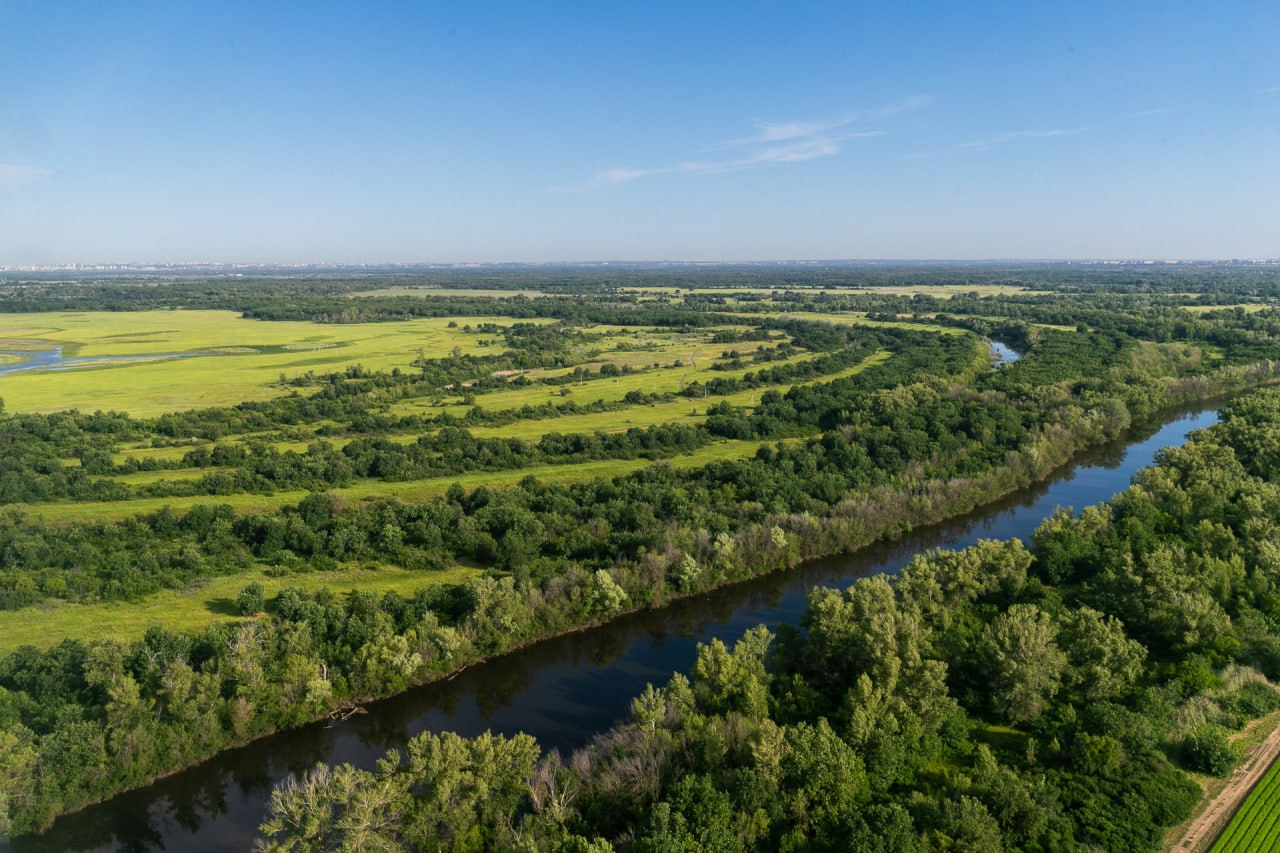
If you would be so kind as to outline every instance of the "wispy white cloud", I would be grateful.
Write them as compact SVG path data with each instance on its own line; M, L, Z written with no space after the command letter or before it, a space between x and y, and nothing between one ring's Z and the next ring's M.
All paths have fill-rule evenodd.
M1280 94L1280 86L1273 86L1254 91L1252 94L1257 95Z
M801 162L839 154L842 149L840 143L851 139L868 138L884 135L884 131L875 130L822 135L805 138L785 137L783 144L764 146L746 156L728 160L687 162L666 171L674 171L682 174L701 175L725 173L770 164Z
M854 130L850 127L857 123L886 118L933 104L933 96L917 95L880 108L850 113L829 120L777 122L755 120L756 133L705 147L706 152L735 151L736 155L686 161L674 165L648 168L621 167L598 171L586 185L568 188L568 191L587 191L616 186L645 178L668 174L698 176L721 174L772 165L798 163L838 155L847 141L884 135L883 130Z
M805 122L795 121L779 123L758 119L752 123L758 128L757 134L730 140L710 147L709 151L748 145L753 145L824 136L859 122L880 120L929 106L936 100L930 95L914 95L892 104L873 109L848 113L834 120Z
M601 188L618 185L634 180L671 171L671 169L639 169L617 168L597 172L593 177L592 184L587 188Z
M960 147L965 148L983 148L1024 139L1039 139L1060 137L1074 135L1087 131L1088 127L1067 129L1027 130L1004 133L990 138L963 143Z
M12 184L29 182L48 177L53 173L49 170L27 166L14 164L0 163L0 184Z
M1169 113L1172 109L1165 107L1167 108L1157 108L1140 111L1132 114L1134 118L1146 117Z

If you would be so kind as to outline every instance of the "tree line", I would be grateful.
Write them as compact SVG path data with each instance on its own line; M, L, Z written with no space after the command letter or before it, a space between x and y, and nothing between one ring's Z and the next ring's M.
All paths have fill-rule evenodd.
M264 830L267 850L369 849L672 850L914 850L1161 849L1166 829L1188 818L1202 791L1189 772L1226 776L1240 757L1227 736L1248 721L1280 708L1280 568L1274 545L1280 535L1280 393L1266 392L1228 404L1221 424L1163 452L1128 492L1078 515L1062 510L1039 526L1031 543L986 541L964 551L920 554L897 577L868 577L843 590L815 588L799 626L750 630L731 648L717 640L700 647L693 669L635 697L629 718L568 757L542 750L532 738L424 733L368 770L322 766L276 789Z

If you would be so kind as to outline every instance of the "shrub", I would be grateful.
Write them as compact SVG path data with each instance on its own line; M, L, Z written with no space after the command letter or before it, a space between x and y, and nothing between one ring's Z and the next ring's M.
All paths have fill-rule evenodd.
M1232 769L1238 760L1238 755L1234 747L1229 743L1227 730L1219 726L1208 724L1197 727L1182 739L1180 750L1183 760L1191 769L1218 776L1224 775Z
M253 582L240 591L235 600L236 611L246 616L255 614L263 610L265 603L265 591L263 585L258 582Z

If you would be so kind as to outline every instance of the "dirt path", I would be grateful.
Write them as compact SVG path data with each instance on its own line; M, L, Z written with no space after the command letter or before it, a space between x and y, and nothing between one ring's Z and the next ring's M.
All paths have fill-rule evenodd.
M1200 815L1193 820L1180 841L1173 846L1174 853L1200 853L1210 848L1249 793L1270 767L1280 753L1280 727L1276 727L1267 737L1252 750L1249 756L1234 772L1225 786L1215 797Z

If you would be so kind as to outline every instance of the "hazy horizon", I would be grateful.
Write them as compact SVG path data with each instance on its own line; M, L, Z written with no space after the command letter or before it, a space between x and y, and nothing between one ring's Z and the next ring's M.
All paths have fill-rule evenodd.
M317 268L354 269L455 270L490 267L509 268L535 268L617 266L642 268L672 266L732 267L737 266L937 266L1074 265L1141 266L1212 265L1280 265L1280 257L1150 258L1128 256L1108 258L1035 258L1031 257L951 258L819 258L685 259L673 258L646 260L622 258L570 259L539 261L518 260L502 261L469 260L447 261L411 261L289 262L233 260L229 261L156 261L134 260L122 261L54 262L35 264L0 264L0 271L113 268L142 270L152 268L177 269L304 269Z

